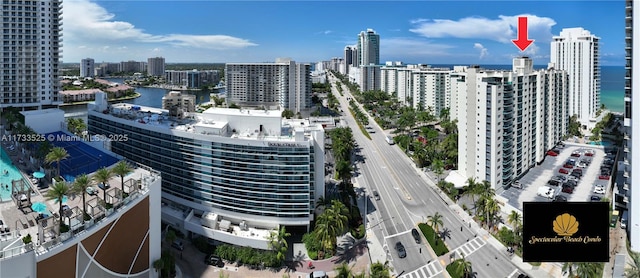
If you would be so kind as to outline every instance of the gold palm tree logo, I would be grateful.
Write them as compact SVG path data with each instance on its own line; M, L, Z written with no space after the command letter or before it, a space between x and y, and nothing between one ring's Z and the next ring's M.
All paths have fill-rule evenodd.
M567 213L557 216L553 223L553 230L560 236L571 236L577 232L578 230L579 223L574 216Z

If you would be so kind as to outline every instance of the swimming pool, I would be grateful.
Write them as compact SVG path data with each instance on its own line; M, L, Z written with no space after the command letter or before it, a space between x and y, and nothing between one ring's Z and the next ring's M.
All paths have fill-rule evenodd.
M589 144L594 145L600 145L606 147L614 146L613 145L613 143L608 141L600 141L596 142L594 141L590 141Z
M12 164L9 156L5 153L4 149L0 148L0 194L0 202L5 202L11 200L11 190L10 186L12 180L23 179L23 178L19 170ZM5 169L8 172L5 175ZM9 188L6 186L9 185Z

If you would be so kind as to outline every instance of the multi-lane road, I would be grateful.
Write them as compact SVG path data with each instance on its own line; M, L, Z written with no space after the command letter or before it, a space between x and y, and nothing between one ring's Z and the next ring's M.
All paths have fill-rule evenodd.
M443 229L449 231L445 241L450 251L456 250L455 254L464 254L467 260L472 261L473 271L477 273L477 277L510 277L517 269L504 252L487 243L487 239L480 236L455 212L448 205L433 188L433 181L426 179L417 171L408 157L395 145L390 145L384 140L386 136L371 117L368 124L376 131L370 134L372 141L364 136L353 117L348 111L349 105L346 97L351 97L347 88L343 85L343 97L336 91L336 78L330 77L333 94L337 97L344 112L343 122L352 128L353 135L359 149L360 160L356 160L354 167L356 173L354 179L356 184L364 189L369 199L367 211L368 227L382 245L395 273L401 277L447 277L444 273L444 262L440 262L426 241L422 240L420 244L416 243L410 232L412 228L417 228L417 223L426 221L427 217L438 212L443 216ZM407 258L399 258L394 246L397 242L402 242L406 249ZM380 194L380 200L374 200L372 193L375 189Z

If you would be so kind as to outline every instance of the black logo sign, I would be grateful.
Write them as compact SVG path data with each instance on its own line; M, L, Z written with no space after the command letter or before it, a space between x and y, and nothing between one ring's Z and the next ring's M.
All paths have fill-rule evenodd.
M523 261L528 262L605 262L609 261L609 204L605 202L551 202L547 203L537 202L525 202L523 212Z

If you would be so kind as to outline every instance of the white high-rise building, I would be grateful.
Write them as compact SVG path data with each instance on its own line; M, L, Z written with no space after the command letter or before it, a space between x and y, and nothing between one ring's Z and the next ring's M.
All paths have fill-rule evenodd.
M380 36L372 29L367 29L367 31L363 31L359 34L358 39L357 51L358 59L358 66L369 65L380 65L380 59L379 55L380 49Z
M147 63L147 74L150 76L164 76L165 70L165 59L162 57L155 57L153 58L148 58Z
M62 102L62 96L58 94L60 90L59 72L61 61L61 47L62 35L61 30L62 0L40 0L38 1L3 1L2 7L5 37L2 42L3 50L0 54L0 58L4 61L0 75L0 83L2 87L0 95L0 109L7 107L16 107L26 110L57 108Z
M551 44L550 59L551 63L555 64L555 68L567 71L570 79L569 84L569 112L571 116L576 115L583 126L590 128L594 127L596 123L596 112L600 104L600 80L599 47L599 38L582 28L566 28L561 31L559 36L554 36Z
M80 77L94 77L95 75L95 63L94 59L90 58L86 58L81 60L80 67Z
M227 63L225 69L226 86L228 102L237 104L241 106L251 106L264 107L268 109L288 109L294 112L300 112L311 108L312 85L311 80L310 64L297 63L290 59L284 58L282 59L277 59L275 63Z
M412 92L412 106L417 109L432 109L434 115L439 115L441 110L449 107L449 99L448 95L449 85L449 75L451 70L447 68L418 67L411 72Z
M633 17L640 18L640 9L633 9L633 4L638 1L626 0L626 26L625 30L626 52L626 59L625 94L624 98L625 102L625 111L624 124L626 131L624 138L624 174L625 180L623 186L624 195L628 196L628 211L629 217L627 226L631 251L640 252L640 183L632 180L640 175L640 162L637 161L640 156L640 147L633 148L632 140L640 138L640 129L637 122L635 128L632 124L632 119L640 120L640 96L633 96L633 92L637 95L640 90L640 81L637 77L633 78L632 68L640 69L640 46L639 42L640 34L640 28L633 28ZM636 156L636 163L631 159ZM632 59L635 55L636 59Z
M485 70L475 67L467 68L464 75L460 72L456 73L457 82L465 81L466 85L456 84L457 104L459 140L458 151L458 169L448 176L447 180L454 183L458 187L463 187L467 178L474 178L478 181L488 180L495 189L510 186L512 182L544 159L547 150L552 148L566 134L569 117L567 106L567 74L563 71L552 69L534 71L531 58L514 58L512 71L503 71Z

